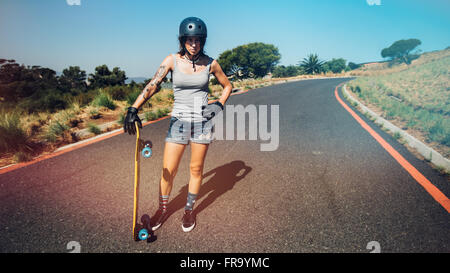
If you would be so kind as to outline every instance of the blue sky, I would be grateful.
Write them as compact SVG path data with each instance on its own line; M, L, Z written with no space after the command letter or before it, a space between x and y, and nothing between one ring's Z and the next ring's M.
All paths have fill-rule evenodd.
M107 64L111 69L117 66L126 71L128 77L151 77L163 59L178 49L177 38L179 24L185 17L194 16L202 18L208 26L208 40L205 48L208 55L217 58L223 51L251 42L269 43L277 46L282 57L280 63L284 65L296 64L310 53L317 53L320 59L342 58L356 63L381 60L380 51L398 39L419 38L422 42L420 48L423 52L443 49L450 45L450 1L444 0L334 0L239 0L205 1L101 0L0 0L0 58L14 59L21 64L48 67L59 72L70 66L77 66L91 74L97 65ZM81 5L69 5L68 2L77 2Z

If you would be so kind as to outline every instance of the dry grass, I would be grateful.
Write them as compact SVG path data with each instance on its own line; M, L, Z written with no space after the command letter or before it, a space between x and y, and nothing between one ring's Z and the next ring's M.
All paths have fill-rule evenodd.
M434 148L446 157L450 157L450 49L441 51L425 53L408 66L402 65L391 67L387 67L385 63L371 66L364 71L364 76L350 82L347 86L367 105L373 109L378 109L383 117L390 120L399 127L412 132L413 135Z
M387 75L398 72L403 71L415 66L418 66L444 58L450 56L450 49L446 49L444 50L423 53L419 58L412 61L410 65L403 64L390 67L388 62L380 63L375 63L365 64L364 66L347 73L351 76L368 76Z

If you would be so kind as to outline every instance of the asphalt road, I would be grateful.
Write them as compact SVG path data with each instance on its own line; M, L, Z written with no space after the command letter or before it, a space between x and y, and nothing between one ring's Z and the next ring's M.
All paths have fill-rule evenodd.
M217 140L210 145L205 164L203 184L195 206L197 226L191 233L181 231L181 219L186 198L189 175L190 145L185 151L174 184L169 205L173 212L161 228L155 232L152 243L131 241L135 137L124 134L0 175L0 252L69 252L67 246L70 241L78 242L82 252L347 252L370 252L366 247L370 241L378 241L382 252L450 252L450 214L426 192L355 120L338 102L334 94L335 87L348 79L320 79L286 83L258 89L230 97L226 105L279 105L279 145L276 151L260 151L261 144L270 141L258 140ZM158 186L161 172L164 141L170 119L166 119L144 127L141 132L144 138L153 141L153 157L141 162L141 214L153 215L158 205ZM447 196L450 196L450 182L413 155L370 121L361 117L379 134Z

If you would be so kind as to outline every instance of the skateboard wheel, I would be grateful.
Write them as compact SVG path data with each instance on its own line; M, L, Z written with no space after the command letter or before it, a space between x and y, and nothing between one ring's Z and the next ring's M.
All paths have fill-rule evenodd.
M152 151L150 147L145 147L142 151L142 156L146 158L148 158L152 156Z
M147 239L149 235L147 229L143 228L145 229L141 229L139 232L138 237L140 240L145 240Z

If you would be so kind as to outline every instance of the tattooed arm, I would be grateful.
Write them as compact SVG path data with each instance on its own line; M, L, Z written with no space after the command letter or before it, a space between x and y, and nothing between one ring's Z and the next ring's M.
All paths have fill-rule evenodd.
M132 106L138 109L149 99L156 93L160 90L160 85L170 70L171 71L173 68L173 59L172 55L170 55L164 59L151 81L148 83L136 100Z

